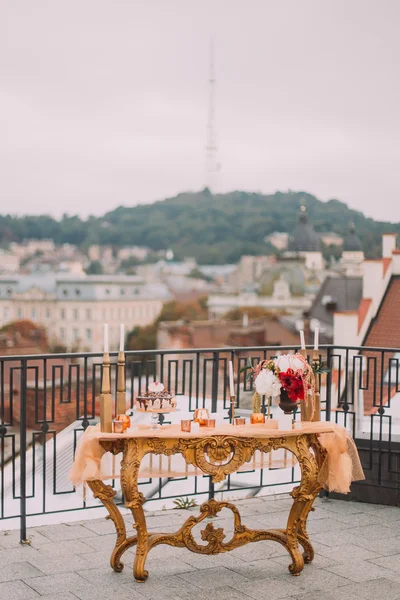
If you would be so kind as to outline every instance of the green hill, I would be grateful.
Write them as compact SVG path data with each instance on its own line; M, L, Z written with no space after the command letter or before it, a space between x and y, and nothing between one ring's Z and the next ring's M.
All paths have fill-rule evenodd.
M46 216L0 216L0 244L5 245L11 241L19 241L30 238L52 238L57 243L69 243L85 246L96 243L119 246L130 245L146 246L156 250L172 248L177 259L190 256L196 258L200 264L235 262L244 254L261 254L274 250L264 242L264 237L275 231L292 232L297 222L300 203L306 203L310 221L318 232L334 231L342 236L347 232L350 220L354 222L367 256L371 258L379 257L382 232L395 231L400 232L400 223L377 222L337 200L322 202L312 195L301 192L276 193L272 195L266 195L236 191L230 193L213 195L206 189L197 193L186 193L151 204L144 204L131 207L121 206L101 217L93 217L83 220L76 216L65 215L59 220Z

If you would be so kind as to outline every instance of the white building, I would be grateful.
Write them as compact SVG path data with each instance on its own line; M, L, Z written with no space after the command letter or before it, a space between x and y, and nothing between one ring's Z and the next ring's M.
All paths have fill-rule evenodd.
M0 248L0 273L14 273L18 272L20 265L20 259L18 255L12 252L9 252L5 250Z
M20 320L30 320L46 328L50 344L60 343L70 349L97 351L102 350L104 321L109 324L110 345L111 349L118 349L119 331L119 324L123 322L128 330L136 326L145 326L151 324L160 314L163 304L171 298L166 285L156 283L150 284L135 276L116 276L94 275L73 276L69 275L25 275L27 276L0 277L0 327L10 322Z

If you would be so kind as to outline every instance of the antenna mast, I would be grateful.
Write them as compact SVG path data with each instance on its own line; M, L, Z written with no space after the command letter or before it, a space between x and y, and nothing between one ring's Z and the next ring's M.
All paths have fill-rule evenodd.
M213 38L210 40L209 59L209 81L208 115L207 132L206 155L206 186L212 191L214 191L219 167L216 160L217 149L216 142L215 117L215 86L216 82L215 77L214 48Z

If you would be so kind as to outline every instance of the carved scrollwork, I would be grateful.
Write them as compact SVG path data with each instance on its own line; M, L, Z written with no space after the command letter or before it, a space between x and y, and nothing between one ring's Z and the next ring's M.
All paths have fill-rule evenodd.
M230 436L212 436L207 438L191 439L179 439L178 450L184 457L187 463L199 468L205 473L212 476L212 482L220 482L229 474L236 472L242 465L250 460L256 448L257 442L254 438L237 438Z

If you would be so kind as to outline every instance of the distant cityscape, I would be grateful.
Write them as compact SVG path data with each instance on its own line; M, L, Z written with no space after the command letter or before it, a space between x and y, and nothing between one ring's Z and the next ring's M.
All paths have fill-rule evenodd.
M235 343L245 345L294 344L300 329L313 330L319 326L322 343L332 343L335 337L334 314L349 311L357 311L363 298L363 278L369 261L365 261L360 239L352 223L345 237L329 232L317 235L305 208L301 206L296 227L291 234L276 232L268 236L267 241L280 252L256 256L244 255L236 264L200 265L191 256L177 262L171 249L156 252L141 246L115 248L109 245L91 245L86 250L71 244L56 245L53 240L28 240L22 243L11 243L7 250L1 250L0 301L0 342L6 354L18 353L19 339L13 332L13 324L26 321L43 330L47 338L50 351L102 351L103 322L109 323L111 345L117 348L120 323L124 323L128 332L140 331L162 319L164 306L172 302L189 303L196 299L203 299L206 313L192 315L190 337L187 332L188 319L157 323L156 347L211 347ZM326 245L341 247L340 259L325 260L321 250L321 240ZM395 234L384 235L384 254L395 250ZM387 240L393 240L393 247L387 248Z

